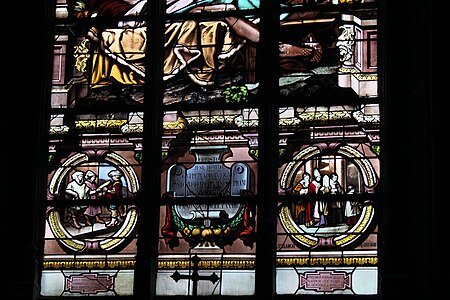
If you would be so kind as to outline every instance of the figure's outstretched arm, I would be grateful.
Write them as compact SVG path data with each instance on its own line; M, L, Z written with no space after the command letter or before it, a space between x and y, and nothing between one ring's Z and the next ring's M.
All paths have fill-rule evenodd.
M255 24L245 19L232 16L228 16L230 17L225 17L225 20L227 23L235 33L239 36L247 39L251 41L256 43L259 42L260 38L260 34L259 29Z

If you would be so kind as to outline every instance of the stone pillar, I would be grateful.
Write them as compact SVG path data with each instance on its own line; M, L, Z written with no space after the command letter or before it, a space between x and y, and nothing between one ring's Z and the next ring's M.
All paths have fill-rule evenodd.
M341 66L338 72L339 86L352 88L360 97L378 97L377 56L377 25L376 16L370 15L366 15L362 12L358 12L354 14L342 14L343 25L339 28L342 30L341 34L338 38L337 45L339 47L341 58Z

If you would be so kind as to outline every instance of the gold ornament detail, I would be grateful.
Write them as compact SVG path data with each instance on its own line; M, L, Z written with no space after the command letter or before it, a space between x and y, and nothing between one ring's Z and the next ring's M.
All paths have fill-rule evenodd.
M76 70L84 73L86 72L87 62L90 56L89 51L88 45L89 45L89 39L85 39L81 41L79 45L74 46L74 50L75 66Z

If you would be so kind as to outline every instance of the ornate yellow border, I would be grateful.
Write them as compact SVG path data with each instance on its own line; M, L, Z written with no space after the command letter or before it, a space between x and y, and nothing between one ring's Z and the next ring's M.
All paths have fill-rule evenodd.
M374 187L378 182L375 170L370 162L363 154L353 147L346 145L335 146L336 153L348 158L352 158L354 163L361 171L363 175L364 184L370 189ZM319 245L320 239L303 231L294 221L290 209L286 206L280 207L279 218L284 229L289 233L291 238L307 248L313 248ZM363 232L371 225L374 216L375 210L371 204L367 204L363 208L360 218L357 223L344 234L332 238L333 244L340 247L345 247L360 237ZM287 189L289 184L299 167L311 158L320 154L322 150L319 146L309 146L298 153L291 162L287 164L281 176L280 184L283 189Z
M90 243L86 241L76 239L66 230L61 221L59 211L55 208L51 208L48 213L48 223L50 228L56 239L69 249L76 252L83 252ZM99 250L110 251L123 243L128 235L135 229L138 219L138 212L135 207L131 207L127 213L124 221L119 229L113 235L102 240L98 241ZM51 195L56 195L60 193L61 184L67 173L75 167L81 164L89 161L89 156L84 153L77 153L65 161L54 173L50 181L48 189ZM131 193L137 193L140 188L139 180L135 171L125 159L116 153L111 152L105 155L104 160L109 162L122 172L127 182L127 187Z

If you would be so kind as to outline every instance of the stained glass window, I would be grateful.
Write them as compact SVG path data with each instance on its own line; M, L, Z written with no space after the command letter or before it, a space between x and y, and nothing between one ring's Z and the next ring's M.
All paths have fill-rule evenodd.
M342 1L186 0L149 1L143 0L58 0L54 6L52 73L48 125L47 196L42 201L46 207L42 269L40 273L40 296L56 296L224 296L259 297L268 293L276 295L378 295L380 282L378 236L380 192L380 125L381 117L377 57L378 1Z

